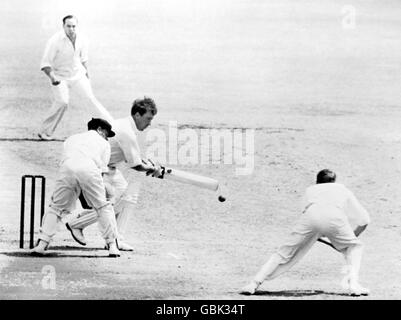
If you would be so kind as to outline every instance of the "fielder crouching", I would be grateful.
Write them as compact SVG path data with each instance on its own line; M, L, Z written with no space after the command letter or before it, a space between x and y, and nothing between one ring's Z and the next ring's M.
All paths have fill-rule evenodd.
M304 210L300 220L291 233L288 241L277 250L260 270L251 282L239 292L243 294L253 294L264 280L271 280L288 270L303 257L320 237L327 237L335 248L344 255L347 266L347 273L342 282L343 286L352 295L369 295L369 290L361 286L358 279L362 256L363 246L358 236L365 230L370 221L369 214L358 201L352 192L343 185L336 182L336 174L328 169L318 172L316 185L310 186L305 193L303 206ZM357 225L354 231L351 227L351 223Z
M36 247L31 250L31 255L45 255L48 247L57 230L57 225L66 214L70 214L75 207L76 202L81 192L92 208L98 218L100 231L106 242L110 257L118 257L120 254L116 243L117 235L117 229L114 210L110 202L106 198L106 190L102 175L108 171L107 165L110 158L110 146L106 139L115 135L110 124L105 120L97 118L88 122L88 131L83 133L73 135L64 141L64 151L62 161L49 207L43 219L39 235L39 241Z

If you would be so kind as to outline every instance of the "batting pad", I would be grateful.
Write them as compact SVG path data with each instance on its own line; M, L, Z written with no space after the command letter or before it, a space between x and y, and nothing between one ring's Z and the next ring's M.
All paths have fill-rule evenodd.
M88 226L94 223L98 220L98 215L95 210L84 210L86 211L81 212L78 216L70 220L69 225L72 228L79 229L83 229Z

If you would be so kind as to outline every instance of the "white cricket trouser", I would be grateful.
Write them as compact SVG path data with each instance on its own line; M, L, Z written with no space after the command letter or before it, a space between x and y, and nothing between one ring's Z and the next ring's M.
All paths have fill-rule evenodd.
M70 98L70 91L76 91L79 95L87 100L96 109L90 111L93 117L100 117L110 122L113 120L108 112L104 107L97 99L94 95L89 79L85 76L83 76L78 79L70 80L61 80L59 85L55 86L50 84L54 100L52 106L48 112L48 113L40 128L40 133L45 134L49 136L53 135L57 127L65 113L69 104Z
M270 280L287 271L303 257L320 237L324 236L328 237L333 245L344 254L346 260L351 270L352 277L357 280L362 254L362 243L355 235L350 225L346 216L340 209L331 206L316 204L312 204L305 212L302 216L299 222L294 228L285 244L278 249L256 275L254 279L257 283L261 283L265 280Z
M114 242L117 237L117 229L114 210L110 202L106 200L104 183L100 171L92 160L84 159L67 159L62 163L52 196L49 208L43 218L43 222L40 231L39 238L45 241L50 242L57 230L57 224L65 215L70 213L75 208L76 202L81 191L89 205L93 207L97 216L99 223L99 228L103 238L109 243Z
M130 214L133 210L138 201L139 193L139 183L131 182L128 184L120 170L114 168L110 168L109 173L104 176L104 181L112 186L115 190L114 201L114 209L116 216L118 234L117 236L118 240L122 240L128 223L128 219ZM98 217L93 210L85 210L77 215L77 216L70 220L69 225L72 228L82 229L98 221Z

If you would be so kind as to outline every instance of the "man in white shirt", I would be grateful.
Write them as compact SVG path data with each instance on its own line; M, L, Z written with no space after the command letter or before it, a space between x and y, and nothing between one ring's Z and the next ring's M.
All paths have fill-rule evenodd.
M57 230L57 224L68 214L73 210L80 193L82 192L89 205L94 208L94 212L98 218L100 230L109 250L109 256L116 257L120 255L116 244L117 230L114 210L111 204L106 198L106 193L105 186L102 175L108 172L108 164L110 157L110 146L106 139L115 135L110 124L106 120L93 118L88 123L88 131L86 132L74 135L66 139L64 143L64 148L63 157L49 207L43 219L39 235L39 241L36 247L32 249L31 254L41 256L46 255L46 251L51 241Z
M113 129L116 133L115 137L109 140L111 148L111 155L109 163L109 172L105 176L105 180L111 187L113 195L114 208L116 216L118 231L118 248L123 251L132 251L133 249L130 245L123 241L123 236L128 220L129 213L133 211L138 197L138 190L132 186L135 182L128 184L117 165L125 164L136 171L144 172L158 178L161 174L161 167L156 165L150 160L144 160L141 156L140 143L138 143L138 137L150 124L157 112L157 108L155 102L149 96L144 98L135 100L131 108L131 115L127 117L119 119L113 121ZM83 232L84 228L96 222L98 218L93 210L85 210L66 224L72 235L75 240L82 245L86 245L86 241Z
M343 185L336 182L336 174L330 170L324 169L317 174L317 184L307 188L303 201L303 214L284 245L280 247L262 267L251 282L239 292L246 294L254 294L256 290L264 280L271 280L289 269L303 257L320 237L327 237L335 249L343 253L347 264L348 273L343 280L349 293L356 296L369 294L369 290L361 286L358 280L363 248L361 241L357 238L365 229L370 222L369 214L358 201L352 192Z
M96 98L93 93L89 79L88 68L88 44L86 38L81 34L76 32L77 20L75 16L69 15L63 18L63 30L52 36L47 43L41 63L41 70L49 77L54 100L51 108L41 126L38 136L43 140L51 140L55 130L62 118L69 104L70 95L70 91L74 90L87 99L97 110L95 114L111 122L112 118L107 111Z

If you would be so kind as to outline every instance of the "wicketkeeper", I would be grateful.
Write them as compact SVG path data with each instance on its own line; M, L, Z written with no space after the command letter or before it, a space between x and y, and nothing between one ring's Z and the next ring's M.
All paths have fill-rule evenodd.
M107 245L109 252L109 256L118 257L120 254L116 244L117 233L117 229L114 210L112 205L106 198L106 191L102 175L108 171L107 165L110 158L110 146L106 139L115 135L110 124L105 120L98 118L88 121L88 131L80 134L76 134L66 139L64 143L64 148L63 157L49 207L44 216L39 235L39 241L36 247L32 249L31 253L35 255L45 255L49 244L56 233L58 222L61 222L63 217L71 212L75 207L78 198L81 191L88 203L93 209L98 220L101 233Z
M360 285L358 279L363 249L363 245L358 237L365 229L370 222L369 214L358 201L352 192L343 185L336 182L336 174L326 168L318 173L316 185L307 188L304 198L304 210L300 220L293 230L288 240L275 252L250 283L240 291L244 294L254 294L256 290L264 280L271 280L288 270L303 257L320 237L327 237L333 246L344 255L347 265L347 274L342 282L351 295L369 295L369 290ZM351 223L357 225L354 231Z

